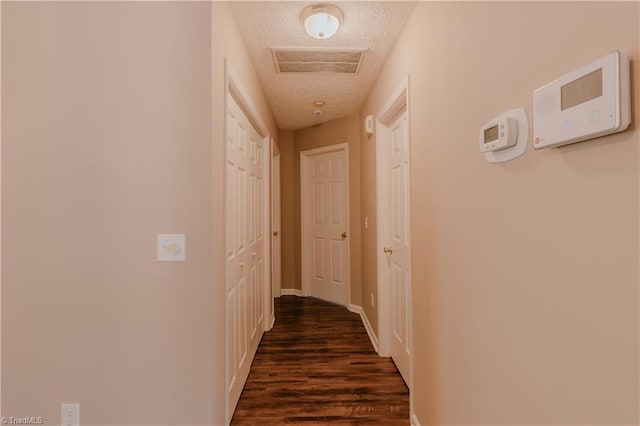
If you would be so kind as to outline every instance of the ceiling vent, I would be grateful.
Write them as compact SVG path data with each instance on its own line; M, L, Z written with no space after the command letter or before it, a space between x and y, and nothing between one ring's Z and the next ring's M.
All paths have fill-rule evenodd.
M351 74L357 74L366 49L329 49L307 48L271 48L277 72L280 73L328 73Z

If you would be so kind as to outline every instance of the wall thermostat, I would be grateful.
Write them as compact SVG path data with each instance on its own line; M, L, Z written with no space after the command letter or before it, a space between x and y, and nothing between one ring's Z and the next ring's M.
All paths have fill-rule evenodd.
M575 70L533 91L534 149L563 145L582 141L625 130L631 122L630 81L630 65L628 57L617 50L591 63Z
M528 121L526 113L523 108L518 108L504 113L491 120L480 128L479 135L479 147L481 152L484 153L485 160L490 163L498 163L508 161L523 155L526 151L527 140L528 136Z
M499 116L482 127L480 134L480 138L479 143L481 152L489 152L499 150L513 146L517 142L518 131L517 122L512 118L505 116Z

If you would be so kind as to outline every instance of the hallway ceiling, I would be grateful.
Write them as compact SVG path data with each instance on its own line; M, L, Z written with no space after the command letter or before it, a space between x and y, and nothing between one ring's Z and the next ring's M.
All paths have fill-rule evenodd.
M289 130L295 130L346 116L358 112L394 45L414 6L413 2L343 1L329 3L338 6L344 13L344 20L336 35L329 39L315 39L307 35L300 21L300 13L307 6L319 2L275 1L260 1L256 2L231 2L232 13L251 57L279 128ZM277 73L272 48L351 49L367 49L356 74L317 72ZM321 107L314 106L313 101L324 101L325 105ZM314 110L321 110L323 114L319 118L314 115Z

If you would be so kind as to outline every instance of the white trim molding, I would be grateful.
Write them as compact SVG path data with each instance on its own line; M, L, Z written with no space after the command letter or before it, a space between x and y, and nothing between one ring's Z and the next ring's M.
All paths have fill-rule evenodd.
M411 416L411 425L414 426L422 426L414 412Z
M275 323L275 315L272 315L270 319L270 323L268 329L265 331L270 331L273 327Z
M297 289L282 288L280 294L282 296L291 296L304 297L301 290Z
M350 304L348 310L353 313L359 314L369 337L373 347L376 353L379 353L379 348L378 339L372 327L364 310L361 306Z

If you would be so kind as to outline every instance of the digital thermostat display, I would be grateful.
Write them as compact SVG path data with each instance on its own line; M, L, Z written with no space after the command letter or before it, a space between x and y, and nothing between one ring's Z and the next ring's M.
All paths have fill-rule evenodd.
M483 126L480 132L480 150L484 153L504 149L515 145L517 141L518 131L518 126L516 121L510 117L502 116L496 118Z
M500 163L512 160L526 153L528 134L528 119L524 108L517 108L502 113L491 120L481 127L478 133L478 140L479 148L483 156L487 163Z
M489 143L498 139L498 125L496 125L492 127L484 130L484 142L485 144Z
M563 111L567 109L581 104L596 98L601 97L603 93L602 76L602 68L600 68L595 71L589 73L561 87L561 110Z

